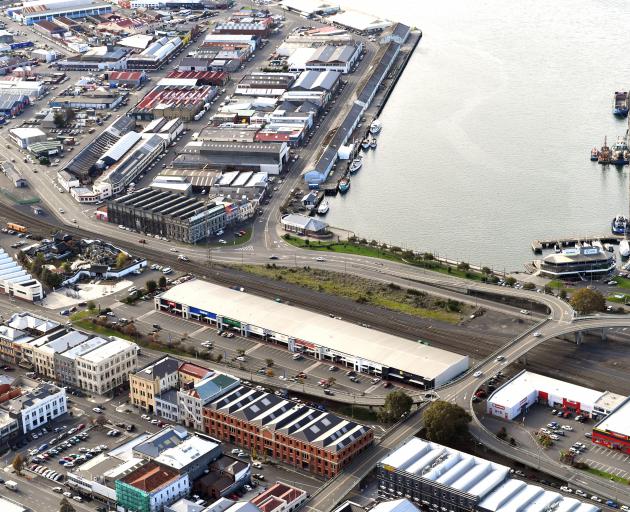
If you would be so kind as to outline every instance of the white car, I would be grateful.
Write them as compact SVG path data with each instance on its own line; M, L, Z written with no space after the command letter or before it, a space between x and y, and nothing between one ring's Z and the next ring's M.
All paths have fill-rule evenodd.
M572 431L574 430L572 426L568 425L562 425L560 428L566 431Z
M93 412L97 413L99 414L103 412L103 410L97 407L92 408Z
M239 356L235 359L242 362L244 362L246 360L244 356Z
M523 310L520 310L520 313L524 315L528 315L531 313L527 310L525 309L521 309Z
M476 378L478 378L482 376L483 374L483 372L479 371L475 371L477 372L474 372L473 376Z
M555 434L551 434L549 435L550 439L551 439L555 441L557 441L561 438L557 435Z
M536 337L541 337L542 335L542 333L538 331L537 331L533 333L533 336Z
M572 494L574 490L569 487L565 486L561 486L560 489L560 490L569 494Z
M505 356L500 355L496 357L496 361L499 362L503 361L505 360Z
M52 491L58 493L62 493L63 491L64 490L60 487L54 487L53 486Z
M324 257L318 257L314 259L319 262L324 262L326 261Z
M226 240L222 239L219 239L219 243L222 244L227 244Z
M178 249L176 248L170 248L170 250L169 248L170 252L178 252Z
M231 454L235 455L239 453L240 453L241 450L236 448L231 450Z

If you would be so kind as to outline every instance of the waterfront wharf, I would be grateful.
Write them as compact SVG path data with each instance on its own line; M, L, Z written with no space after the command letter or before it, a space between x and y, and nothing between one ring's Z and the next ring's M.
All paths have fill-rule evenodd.
M584 242L591 243L595 241L599 241L602 243L618 244L624 237L623 235L617 235L609 233L607 234L592 236L584 236L562 237L543 239L539 239L532 241L531 246L533 253L542 253L543 249L553 248L557 245L564 247L572 246L580 242Z

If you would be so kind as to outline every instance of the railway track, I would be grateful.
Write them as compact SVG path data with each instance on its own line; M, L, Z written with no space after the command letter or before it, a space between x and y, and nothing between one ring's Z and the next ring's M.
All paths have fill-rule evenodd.
M183 262L177 259L176 254L154 250L144 245L109 239L114 243L134 255L172 268L224 286L242 286L250 293L269 298L278 298L287 303L324 314L333 314L346 320L369 325L376 329L395 335L412 339L422 338L430 342L433 346L462 353L466 353L481 358L492 352L506 341L503 337L497 336L480 335L460 326L445 324L369 305L359 304L349 299L325 294L317 291L251 274L235 268L216 263L193 261ZM15 222L28 227L30 232L47 238L57 229L77 237L94 238L96 233L71 226L60 226L49 219L27 214L0 202L0 217L5 222Z

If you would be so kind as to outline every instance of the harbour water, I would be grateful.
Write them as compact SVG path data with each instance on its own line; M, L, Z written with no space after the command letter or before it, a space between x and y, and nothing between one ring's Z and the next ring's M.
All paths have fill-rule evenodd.
M630 89L630 69L626 64L630 33L619 20L630 16L630 4L622 1L578 0L563 3L533 0L525 5L497 0L423 0L416 2L404 0L343 0L340 5L422 28L423 38L382 114L383 128L378 138L378 149L366 152L362 169L353 177L350 193L332 198L326 221L364 237L498 268L522 271L524 262L534 259L530 247L532 239L609 233L610 220L618 213L628 213L628 168L603 167L589 161L590 148L625 134L627 122L612 117L613 92Z

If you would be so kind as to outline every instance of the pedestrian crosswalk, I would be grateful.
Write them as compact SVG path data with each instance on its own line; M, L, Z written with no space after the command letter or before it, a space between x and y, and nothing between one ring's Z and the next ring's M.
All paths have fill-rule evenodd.
M246 245L248 246L239 247L234 250L248 252L253 252L254 250L254 249L253 245Z

